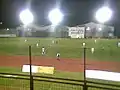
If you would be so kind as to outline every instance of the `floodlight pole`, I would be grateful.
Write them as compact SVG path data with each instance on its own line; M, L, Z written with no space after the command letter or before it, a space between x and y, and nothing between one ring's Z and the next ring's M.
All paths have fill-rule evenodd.
M86 79L86 47L83 48L84 55L83 59L84 57L84 85L83 90L87 90L87 87L86 82L87 84Z
M33 90L33 81L32 70L32 66L31 53L31 46L29 46L29 57L30 69L30 90Z
M85 40L86 38L86 28L85 26L84 35Z

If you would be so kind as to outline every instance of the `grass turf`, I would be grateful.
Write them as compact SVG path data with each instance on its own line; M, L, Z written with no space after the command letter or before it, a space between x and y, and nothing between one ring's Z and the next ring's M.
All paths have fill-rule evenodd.
M88 59L101 60L107 60L120 61L120 57L119 52L120 54L120 48L118 47L117 46L118 39L109 39L111 40L103 39L96 39L97 40L96 44L94 41L95 39L73 39L50 38L0 38L0 55L28 55L28 45L32 45L32 55L41 55L41 48L44 46L46 50L46 56L51 57L55 57L56 53L59 52L61 53L61 57L66 58L83 58L83 54L82 43L84 42L86 43L86 47L91 48L95 48L95 52L96 53L92 54L90 49L87 49L86 51L87 57ZM54 40L58 41L58 44L52 44L52 40ZM40 46L36 47L36 43L40 44L38 45ZM27 42L25 42L25 39L27 39Z
M59 71L55 71L55 73L53 75L49 74L32 74L34 75L47 76L57 77L62 78L74 79L83 80L83 74L79 72L69 72ZM8 73L12 73L25 74L30 74L28 73L23 73L22 70L23 69L11 67L0 67L0 72Z
M47 48L47 56L50 57L55 57L56 52L58 52L58 50L61 54L61 57L68 58L82 58L83 56L83 54L82 43L85 42L87 47L91 48L95 48L95 53L93 54L91 54L90 49L87 49L87 57L88 59L103 60L115 60L119 61L120 55L119 56L120 51L118 47L117 46L118 39L106 40L108 39L97 39L97 41L98 42L94 43L94 39L56 39L54 38L53 40L56 40L60 42L57 44L52 44L52 39L53 38L0 38L0 55L28 55L28 45L32 45L32 55L41 55L41 49L44 45L45 48ZM29 88L29 81L19 80L0 79L0 88L4 90L28 90ZM72 86L68 85L60 84L45 82L40 82L36 81L35 84L35 90L46 90L51 89L51 90L55 89L55 90L59 89L66 90L70 89L73 90L73 89L78 90L82 90L81 87ZM41 75L48 76L65 78L78 79L80 80L83 79L83 74L81 73L75 73L67 72L55 71L55 74L53 75L38 74ZM1 67L0 70L2 72L11 72L20 73L21 69L15 68L9 68ZM117 84L119 83L113 82L104 81L100 80L96 80L105 83L105 82ZM91 89L88 90L104 90L102 89L95 89ZM39 43L39 47L36 47L36 43ZM27 39L27 42L23 41L26 39ZM14 85L14 87L12 86L10 85Z

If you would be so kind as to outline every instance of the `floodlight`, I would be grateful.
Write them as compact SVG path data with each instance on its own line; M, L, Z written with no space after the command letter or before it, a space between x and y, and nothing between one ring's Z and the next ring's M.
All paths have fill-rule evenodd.
M28 9L24 10L20 13L19 17L20 15L20 19L24 25L28 25L28 24L32 23L34 18L32 12Z
M110 8L106 7L103 7L101 8L97 11L95 16L98 22L102 23L106 22L111 19L112 15L112 10Z
M48 17L52 24L52 25L56 25L60 23L63 19L63 15L61 11L57 8L55 10L54 8L51 12L50 10Z

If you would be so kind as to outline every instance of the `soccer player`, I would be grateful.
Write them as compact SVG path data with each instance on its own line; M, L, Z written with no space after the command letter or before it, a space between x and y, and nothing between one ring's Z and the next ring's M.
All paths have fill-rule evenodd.
M58 44L58 41L56 41L56 44Z
M42 55L45 55L45 49L46 48L42 47Z
M52 44L54 44L54 40L52 40Z
M60 53L58 51L56 55L57 60L60 60Z

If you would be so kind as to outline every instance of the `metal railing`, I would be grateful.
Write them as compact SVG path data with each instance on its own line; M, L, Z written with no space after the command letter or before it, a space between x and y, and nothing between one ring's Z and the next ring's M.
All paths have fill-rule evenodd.
M38 76L33 76L33 80L31 81L34 83L32 83L34 87L33 90L120 90L120 85L111 84L98 82L88 81L86 79L86 88L84 88L84 80L76 80L72 79L58 78L54 77ZM22 74L18 74L4 73L0 73L0 86L1 90L29 90L31 89L30 84L30 76L28 75Z

